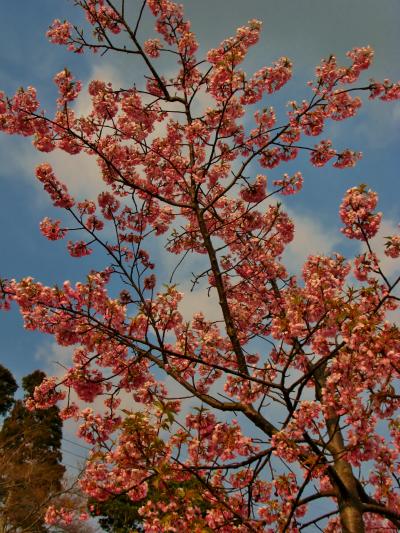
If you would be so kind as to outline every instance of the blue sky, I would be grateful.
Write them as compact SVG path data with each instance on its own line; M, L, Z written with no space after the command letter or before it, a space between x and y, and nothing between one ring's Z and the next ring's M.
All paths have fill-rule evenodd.
M252 18L261 19L264 23L261 41L252 51L245 67L249 73L285 54L294 61L294 77L283 91L261 105L275 105L280 114L284 113L286 101L293 99L301 100L309 94L305 85L320 59L334 53L340 62L346 62L345 52L355 46L371 45L376 51L375 64L364 79L388 77L396 81L400 78L398 51L400 47L400 3L396 0L303 0L299 2L287 0L187 0L183 3L201 44L199 55L234 33L235 29ZM287 168L283 166L268 173L269 179L277 179L286 171L301 170L305 180L303 192L284 202L297 223L296 240L286 257L292 269L297 270L308 253L339 251L350 257L356 248L339 235L338 206L346 189L363 182L379 192L381 209L386 215L384 229L388 235L400 221L400 208L398 200L400 121L400 103L390 104L367 102L357 118L328 126L323 138L331 137L338 148L349 148L363 151L364 159L353 169L343 171L327 167L321 170L313 169L302 156ZM65 251L64 242L51 243L42 237L38 228L41 219L55 214L46 196L34 180L34 166L49 159L74 192L86 196L99 190L94 166L83 157L75 158L58 154L37 154L31 146L30 140L2 135L0 139L0 276L5 278L31 276L47 284L60 284L66 279L78 282L90 269L105 266L105 259L99 253L82 260L73 259ZM15 0L4 9L0 21L0 89L11 96L19 86L34 85L43 107L52 111L56 94L51 78L66 66L85 84L91 79L104 77L125 87L134 81L140 85L144 71L143 67L129 58L112 56L102 58L88 54L77 56L47 42L45 35L48 26L54 18L67 18L80 23L80 13L66 0ZM18 379L39 366L49 373L57 372L53 362L63 356L50 338L40 334L24 331L16 308L0 315L0 362L9 368ZM213 305L203 293L188 298L184 309L190 311L195 303L213 314ZM167 268L171 263L162 253L154 250ZM184 277L193 267L181 270L183 288L187 287ZM147 17L143 37L147 37L151 22Z

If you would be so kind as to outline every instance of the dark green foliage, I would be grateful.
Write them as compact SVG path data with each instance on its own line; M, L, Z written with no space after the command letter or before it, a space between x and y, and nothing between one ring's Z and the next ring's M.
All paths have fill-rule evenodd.
M94 516L99 518L99 523L104 531L112 533L126 533L132 531L142 532L143 528L141 527L142 519L137 510L143 505L144 501L134 502L125 495L121 495L111 498L104 502L99 502L95 500L90 500L89 504L93 510L91 513Z
M46 376L44 372L40 370L36 370L28 375L22 378L22 386L26 397L33 395L34 390L36 386L40 385L40 384Z
M0 364L0 417L6 414L12 406L14 402L14 395L18 387L16 382L13 376L10 371L6 368Z
M180 484L169 482L167 487L163 482L163 490L159 490L157 482L149 484L149 489L145 499L138 501L132 501L126 494L122 495L114 496L103 502L99 502L95 500L89 500L89 507L92 506L91 514L98 518L100 524L105 531L112 533L126 533L130 532L141 533L144 531L143 526L143 518L139 513L139 509L149 501L155 502L162 501L167 503L169 491L174 493L175 499L177 491L182 497L182 506L186 505L186 496L193 503L200 508L203 517L209 508L201 496L202 488L201 484L195 477Z
M49 498L61 489L61 481L64 474L65 468L61 463L62 421L59 415L59 410L56 406L43 410L30 411L26 408L23 400L17 400L5 420L0 432L0 466L1 470L0 481L0 502L2 518L16 531L23 530L38 533L46 531L44 524L44 513L49 502ZM23 378L22 383L26 398L31 395L36 385L40 384L46 374L38 370Z

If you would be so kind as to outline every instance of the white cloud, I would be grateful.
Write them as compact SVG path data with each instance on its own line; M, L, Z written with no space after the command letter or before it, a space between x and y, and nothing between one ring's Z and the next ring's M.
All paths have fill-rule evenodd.
M290 272L298 273L301 272L302 267L309 255L318 255L316 254L330 255L341 240L341 236L338 232L323 226L318 220L285 208L286 211L294 222L295 226L295 232L294 239L288 246L283 256L283 262Z
M106 184L102 180L96 161L96 157L83 153L73 156L60 150L56 150L50 153L41 153L28 144L28 139L2 138L0 154L3 162L1 175L14 175L23 179L28 179L34 184L34 169L39 163L48 162L53 166L55 173L67 186L71 194L78 197L95 197L98 193L106 188ZM97 79L112 83L114 87L119 88L125 86L120 73L109 64L94 66L87 80L83 82L84 88L74 106L74 110L77 116L86 115L90 112L91 106L90 96L87 91L87 86L90 80ZM41 187L37 186L38 196L43 197Z
M2 147L7 156L4 160L8 162L8 174L18 174L22 177L34 180L34 168L39 164L45 161L52 165L56 175L66 184L72 196L80 198L85 197L92 198L96 196L107 187L101 177L101 173L98 167L95 156L90 156L83 152L74 156L58 149L48 154L40 153L31 146L27 145L25 139L20 143L15 143L15 137ZM118 89L130 86L130 75L125 71L126 77L123 76L124 72L115 68L110 64L94 65L87 80L83 80L83 89L73 107L77 116L84 116L90 113L91 107L91 98L87 90L88 85L91 80L100 80L112 83L113 88ZM212 104L208 95L199 91L195 111L201 113L206 106ZM166 121L155 125L154 131L148 138L149 142L155 138L166 134ZM170 108L175 109L177 104L171 104ZM38 192L42 196L41 188L37 187Z
M218 296L215 289L208 290L207 288L192 291L188 290L184 293L184 297L180 304L179 309L185 320L190 321L195 313L202 312L207 320L212 321L222 321L222 314L218 299Z
M106 188L106 184L103 181L95 157L82 152L74 156L60 150L57 150L47 155L46 159L53 167L55 172L66 185L73 196L94 198L100 192ZM97 65L91 70L89 77L83 82L84 87L73 108L77 116L86 116L91 111L91 98L87 90L88 85L91 80L100 80L112 83L113 87L118 89L124 86L124 82L119 72L109 64Z
M70 365L73 352L73 348L61 346L54 341L52 342L46 341L40 345L36 351L35 355L35 359L41 361L44 366L44 371L50 375L59 377L63 376L66 370Z
M370 240L371 248L380 260L380 267L385 275L390 278L396 274L398 275L400 270L400 263L399 259L394 259L387 256L384 254L385 249L386 237L399 234L399 226L395 221L388 219L383 219L381 223L379 231L375 237ZM360 253L364 253L368 249L364 243L361 247Z

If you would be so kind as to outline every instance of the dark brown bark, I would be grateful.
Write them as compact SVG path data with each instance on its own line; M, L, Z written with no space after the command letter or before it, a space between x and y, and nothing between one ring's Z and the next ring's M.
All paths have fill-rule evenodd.
M338 495L338 504L341 523L343 533L365 533L365 528L362 513L362 502L358 488L358 481L354 475L351 465L348 461L344 459L346 450L340 426L340 420L338 415L332 410L331 417L326 421L329 438L327 449L331 454L333 458L333 463L330 476L332 484ZM326 370L325 365L316 370L314 375L317 399L322 401L321 392L326 382Z

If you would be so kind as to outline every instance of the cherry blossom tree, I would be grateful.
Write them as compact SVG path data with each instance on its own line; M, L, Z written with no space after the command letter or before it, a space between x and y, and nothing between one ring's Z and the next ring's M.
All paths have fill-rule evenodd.
M148 0L139 5L134 19L125 0L75 0L76 6L84 11L93 36L66 21L55 20L48 31L49 40L74 52L121 53L141 59L147 68L146 80L121 89L98 79L89 83L91 110L80 117L73 106L83 87L67 69L53 77L59 92L55 116L42 112L34 87L19 90L10 98L0 92L0 130L33 138L34 147L45 153L58 148L73 156L82 152L96 159L105 189L95 198L75 200L47 162L36 167L36 177L62 214L58 220L44 219L39 226L44 236L53 241L70 237L66 247L72 257L89 256L96 247L109 259L102 271L90 271L85 281L51 288L31 278L1 281L2 307L6 309L14 302L20 308L26 328L52 334L60 346L74 346L73 362L63 378L46 378L28 402L29 409L46 408L65 398L62 417L78 420L80 436L94 447L81 482L82 490L99 502L123 495L140 506L145 531L295 532L323 527L325 532L397 531L400 526L400 430L398 381L400 372L400 333L387 314L397 308L396 288L400 280L387 277L370 242L379 229L382 214L377 211L377 194L361 184L346 191L340 210L344 236L364 242L366 251L351 261L338 254L309 256L298 279L285 267L281 255L294 236L294 226L278 198L300 192L303 181L302 173L281 173L276 169L306 151L313 166L353 167L362 155L350 148L339 152L323 134L326 123L352 118L362 107L361 95L384 102L400 99L400 84L385 80L360 84L359 75L370 66L374 53L370 47L351 49L344 67L332 56L321 62L309 87L309 100L291 102L284 122L279 121L273 108L263 106L269 95L280 90L291 78L293 64L286 56L248 76L240 65L259 38L261 23L253 19L200 60L195 56L199 46L181 7L168 0ZM190 317L182 316L177 266L190 255L207 266L194 272L193 283L208 288L220 310L220 320L209 319L199 307ZM156 267L150 253L155 241L177 260L168 284L163 286L165 265ZM142 39L141 30L145 9L155 17L158 38ZM164 76L156 65L161 54L176 58L176 74ZM71 520L68 511L51 507L46 515L49 525ZM394 260L400 256L400 235L388 236L386 254Z

